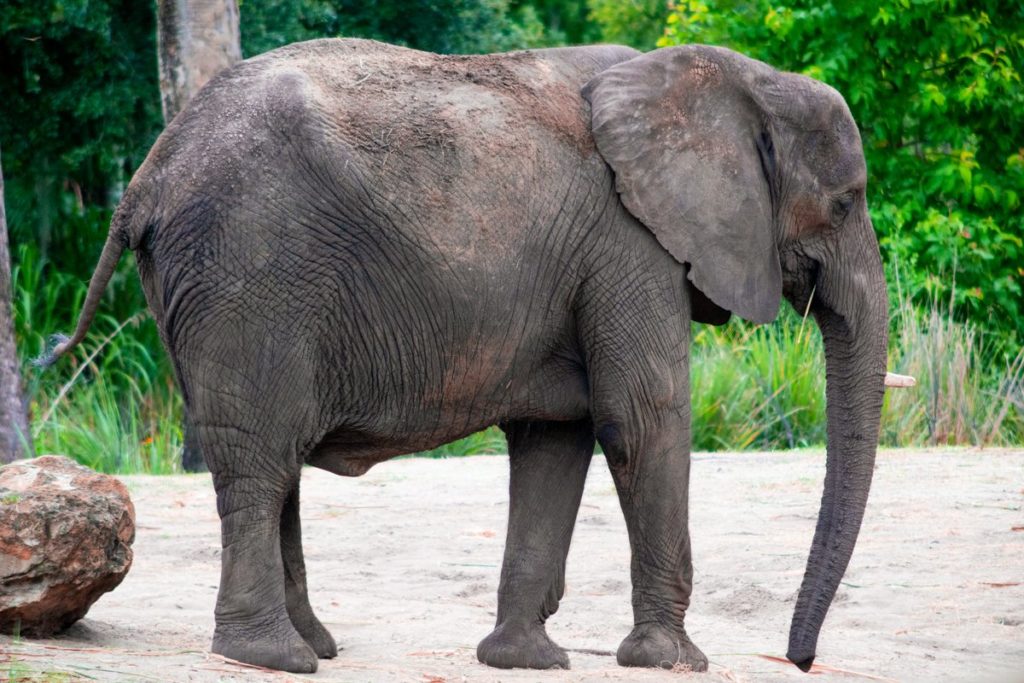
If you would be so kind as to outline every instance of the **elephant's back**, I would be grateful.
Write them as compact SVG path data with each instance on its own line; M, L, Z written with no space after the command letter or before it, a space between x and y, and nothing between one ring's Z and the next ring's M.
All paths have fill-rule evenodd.
M331 135L369 157L411 150L436 151L440 148L458 146L483 156L519 153L524 145L548 135L588 156L595 152L589 128L589 109L578 91L595 73L638 53L628 48L605 46L523 51L482 55L439 55L362 39L323 39L289 45L250 61L250 68L263 70L266 81L298 76L307 82L302 103L317 115Z

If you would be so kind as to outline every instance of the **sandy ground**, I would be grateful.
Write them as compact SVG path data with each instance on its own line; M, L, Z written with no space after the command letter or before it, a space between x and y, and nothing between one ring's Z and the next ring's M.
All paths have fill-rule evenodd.
M631 626L628 541L617 500L603 457L593 463L568 563L566 598L548 626L554 640L571 651L572 671L498 671L476 663L474 646L492 629L507 510L507 459L501 456L442 460L405 459L382 464L360 479L345 479L311 469L303 475L303 501L306 556L314 607L344 650L309 677L245 669L208 654L219 569L219 529L209 476L125 477L136 505L138 524L134 566L121 587L100 599L86 618L57 640L15 642L0 635L0 679L34 671L61 671L95 680L224 681L507 681L779 681L808 680L793 667L762 656L783 656L792 607L813 530L824 466L820 451L694 456L691 519L697 580L687 629L713 662L709 675L617 668L612 654ZM881 452L860 543L822 634L817 655L821 675L809 680L988 681L1012 683L1024 682L1024 450Z

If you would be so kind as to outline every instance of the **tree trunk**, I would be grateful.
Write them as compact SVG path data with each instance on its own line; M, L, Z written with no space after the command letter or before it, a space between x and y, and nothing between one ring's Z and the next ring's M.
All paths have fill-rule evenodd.
M169 123L203 85L218 73L241 59L239 24L239 12L236 0L158 0L158 50L162 106L165 125Z
M18 357L15 344L12 311L12 287L7 227L3 199L3 183L2 166L0 166L0 465L32 453L31 434L22 395Z

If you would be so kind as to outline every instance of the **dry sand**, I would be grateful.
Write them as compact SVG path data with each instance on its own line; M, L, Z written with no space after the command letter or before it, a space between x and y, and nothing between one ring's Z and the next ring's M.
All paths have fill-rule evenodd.
M603 457L594 459L568 563L566 596L548 628L554 640L571 651L572 671L497 671L476 663L474 646L492 628L507 509L507 459L501 456L443 460L405 459L382 464L360 479L345 479L311 469L304 474L302 503L306 554L313 606L344 649L336 660L322 661L317 675L298 676L245 669L208 654L219 569L219 528L209 476L124 477L136 502L138 526L134 566L122 585L97 603L86 618L57 640L15 642L0 635L0 677L33 671L61 671L100 680L135 681L413 681L421 683L468 681L750 681L859 680L1024 682L1024 450L882 451L860 543L823 631L817 655L823 675L810 679L793 667L760 656L783 656L792 608L814 526L824 465L821 451L694 456L691 499L696 581L687 629L713 663L704 676L616 667L612 653L631 628L628 544L622 516Z

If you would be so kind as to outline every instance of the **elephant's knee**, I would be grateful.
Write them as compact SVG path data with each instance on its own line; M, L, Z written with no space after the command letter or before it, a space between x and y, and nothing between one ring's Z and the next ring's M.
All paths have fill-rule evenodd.
M622 425L617 422L607 422L597 427L595 436L601 447L610 466L618 467L625 466L630 460L630 450Z

